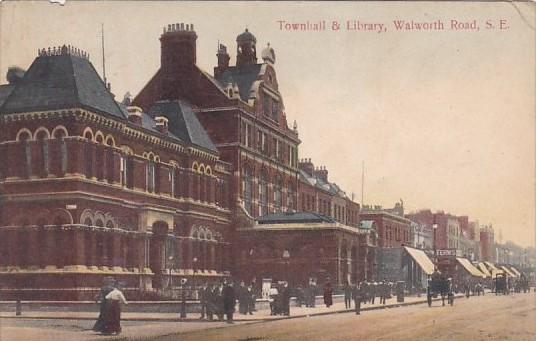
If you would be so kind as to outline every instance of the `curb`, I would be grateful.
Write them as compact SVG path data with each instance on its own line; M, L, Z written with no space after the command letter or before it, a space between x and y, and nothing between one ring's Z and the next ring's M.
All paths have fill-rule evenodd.
M344 309L340 310L335 310L306 314L300 314L296 315L266 318L261 317L249 319L234 319L235 322L242 322L246 323L250 322L254 323L276 321L299 318L321 316L344 313L355 313L355 309ZM129 321L140 322L144 321L153 322L203 322L205 323L218 322L218 320L212 321L203 320L192 318L188 318L184 319L180 318L144 317L123 317L121 321ZM95 320L95 317L75 317L61 316L57 317L37 316L0 316L3 319L22 319L45 320ZM392 303L370 307L362 306L361 311L369 311L387 309L422 304L428 303L426 299L410 302ZM441 301L441 298L434 298L432 302ZM457 298L465 297L459 294L453 297Z

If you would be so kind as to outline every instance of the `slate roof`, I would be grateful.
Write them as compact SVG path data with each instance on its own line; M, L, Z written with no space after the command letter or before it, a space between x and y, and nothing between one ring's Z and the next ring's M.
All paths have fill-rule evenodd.
M333 195L340 196L338 197L346 198L346 194L344 192L339 186L334 183L326 182L319 177L308 173L302 169L299 169L299 173L300 179L310 184L310 185L318 188Z
M244 65L239 67L233 66L230 67L217 77L216 78L222 88L225 88L229 83L232 84L236 83L238 85L240 96L242 100L247 102L250 96L250 91L254 83L257 79L261 71L263 64L253 64L249 65Z
M330 217L325 216L314 212L284 212L280 213L273 213L262 216L257 218L257 222L260 224L272 224L295 223L319 223L323 222L330 223L335 223L336 221Z
M11 84L3 84L5 85L0 85L0 108L11 93L15 86Z
M360 220L359 228L364 229L372 229L373 227L374 221L372 220L362 220L361 222Z
M188 102L181 100L175 100L173 101L161 101L155 102L148 112L151 118L155 118L157 116L165 116L168 120L168 127L171 134L183 141L188 142L212 151L217 151L217 149L207 133L199 121L191 106Z
M0 108L0 113L11 113L44 110L52 110L79 107L125 119L126 117L117 104L109 91L91 63L85 58L66 53L58 55L43 55L36 58L22 79L15 86Z

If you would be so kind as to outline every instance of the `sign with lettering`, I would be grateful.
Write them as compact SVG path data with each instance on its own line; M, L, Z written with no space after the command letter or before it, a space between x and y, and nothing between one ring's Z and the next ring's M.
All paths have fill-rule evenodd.
M437 256L448 256L455 257L456 255L456 249L440 249L438 250L437 251Z

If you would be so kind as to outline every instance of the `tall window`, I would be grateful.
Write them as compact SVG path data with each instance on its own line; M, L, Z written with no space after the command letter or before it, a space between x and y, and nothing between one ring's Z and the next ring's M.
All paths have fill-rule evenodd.
M274 211L277 212L281 212L282 206L282 196L281 192L282 188L282 182L280 177L277 177L274 188Z
M148 160L146 168L146 187L148 192L154 192L155 190L155 164L154 160Z
M263 111L266 116L270 116L271 111L270 102L270 98L268 95L264 94L263 97Z
M129 174L129 170L128 168L129 164L128 159L128 155L122 155L120 158L120 166L121 178L120 180L123 187L127 186L127 181Z
M37 135L36 137L40 151L39 159L39 172L41 176L45 176L48 175L49 171L49 157L48 138L47 133L44 131L40 131Z
M274 121L278 121L279 117L279 103L275 101L273 101L272 104L272 117Z
M252 213L252 199L253 179L252 172L250 168L246 166L246 167L243 168L242 187L242 192L243 190L242 196L244 203L245 208L247 212L251 215Z
M21 143L23 150L23 155L25 155L25 175L26 177L30 177L31 173L31 151L29 141L31 138L30 134L27 132L22 132L18 140L22 142Z
M262 216L268 214L268 181L267 177L266 172L262 171L261 173L259 185L259 216Z
M295 209L294 204L294 200L295 190L293 185L291 184L290 183L288 188L287 195L287 207L289 211L291 211Z

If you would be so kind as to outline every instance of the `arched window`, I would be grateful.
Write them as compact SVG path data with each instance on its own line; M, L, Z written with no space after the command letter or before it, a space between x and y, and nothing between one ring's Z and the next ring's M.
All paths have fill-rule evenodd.
M52 133L52 137L57 140L58 154L60 158L60 165L59 170L61 175L65 174L67 170L67 146L64 139L67 135L67 130L63 126L59 126L54 129Z
M246 165L243 169L242 184L242 197L244 202L244 206L247 212L251 215L252 215L252 200L253 182L253 178L251 169L247 166Z
M97 148L96 159L97 180L102 180L104 177L105 152L104 145L104 138L102 134L103 133L98 132L95 139L98 144Z
M147 160L148 158L146 165L146 189L147 191L152 193L157 192L156 180L158 177L156 163L157 159L154 154L151 152L148 154L146 154Z
M31 140L31 133L26 129L22 129L17 135L17 140L20 141L22 147L22 151L25 158L25 170L24 172L26 177L29 177L31 174L31 150L29 141Z
M260 176L259 187L259 216L262 216L268 214L268 177L265 171L262 171Z
M49 131L43 130L36 132L36 140L38 141L39 155L39 163L38 161L39 169L39 174L44 177L48 175L49 171L49 154L48 141L49 137L48 132Z
M281 194L282 186L282 181L280 177L278 176L274 184L274 211L277 212L281 212L282 208L282 192Z

